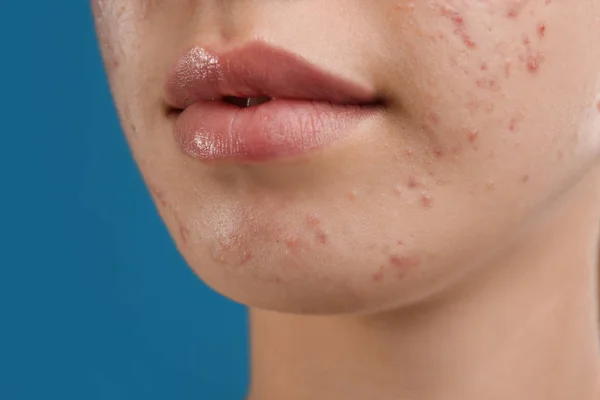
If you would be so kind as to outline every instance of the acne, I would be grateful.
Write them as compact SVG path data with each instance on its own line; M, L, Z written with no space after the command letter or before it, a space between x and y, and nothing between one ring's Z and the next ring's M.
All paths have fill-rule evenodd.
M420 200L422 206L427 209L432 208L433 204L433 200L431 195L425 193L421 195Z
M420 187L421 185L419 181L413 176L410 176L408 180L408 186L410 189L414 189Z
M168 208L171 206L167 203L166 198L164 192L152 184L149 184L148 186L151 193L156 200L160 205L160 206L164 208Z
M467 25L464 18L458 11L454 10L447 6L440 6L440 12L442 16L446 18L453 24L454 32L467 48L472 49L476 48L476 44L471 36L468 31Z
M509 2L509 6L507 10L507 17L511 19L515 19L519 17L527 4L529 0L512 0Z
M476 130L469 130L467 133L467 140L472 144L477 142L479 138L479 132Z
M421 260L417 257L411 257L399 254L390 254L390 246L384 246L383 251L386 258L386 262L378 267L378 269L371 275L374 282L381 283L390 275L397 277L399 279L404 279L411 270L420 266Z
M327 244L329 240L328 234L326 232L322 227L321 218L316 214L313 213L308 215L306 220L308 225L314 233L316 241L320 244L323 245Z
M168 212L173 218L178 228L178 233L182 244L187 246L191 234L190 230L177 214L169 202L167 201L165 193L154 184L147 184L150 192L156 201L164 211Z
M300 239L298 238L295 238L291 239L286 239L285 242L286 248L293 251L297 251L302 248L302 243Z
M537 31L540 38L541 38L545 37L546 33L546 24L544 23L540 23L539 25L538 23Z
M244 252L240 260L240 264L243 265L245 265L249 263L253 258L253 254L249 251L245 251L247 252Z

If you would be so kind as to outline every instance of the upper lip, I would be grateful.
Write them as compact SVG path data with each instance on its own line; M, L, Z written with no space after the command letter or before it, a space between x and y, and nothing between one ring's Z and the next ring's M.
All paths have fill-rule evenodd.
M373 90L339 77L312 64L297 55L261 42L253 42L242 47L221 54L201 47L192 48L179 59L169 77L165 88L167 105L172 108L181 109L201 100L222 100L225 96L248 98L262 97L324 101L339 104L353 104L368 105L378 103Z

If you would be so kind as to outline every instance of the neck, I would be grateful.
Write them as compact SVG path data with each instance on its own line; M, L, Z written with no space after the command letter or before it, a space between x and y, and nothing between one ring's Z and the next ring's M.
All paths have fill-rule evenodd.
M251 400L354 399L466 400L497 399L558 400L568 399L593 400L600 396L600 361L596 283L599 195L589 187L597 186L595 180L575 189L545 220L518 241L522 244L512 248L462 285L427 302L381 314L365 316L331 316L325 317L290 315L258 310L252 310L252 372Z

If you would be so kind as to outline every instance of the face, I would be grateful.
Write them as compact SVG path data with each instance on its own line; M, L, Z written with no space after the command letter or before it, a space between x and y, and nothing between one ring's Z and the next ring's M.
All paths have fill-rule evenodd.
M597 159L600 148L600 2L592 0L379 0L305 0L293 2L94 0L93 7L109 80L127 139L159 211L185 260L206 283L230 298L252 306L288 312L311 313L363 312L400 306L432 295L460 280L507 245L523 227L539 216L560 194L580 180ZM276 99L245 109L211 98L264 96ZM305 115L312 128L290 121ZM293 90L299 102L279 100Z

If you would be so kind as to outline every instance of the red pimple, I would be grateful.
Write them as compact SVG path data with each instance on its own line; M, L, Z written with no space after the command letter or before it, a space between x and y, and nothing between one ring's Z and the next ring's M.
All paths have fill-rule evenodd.
M467 140L472 143L474 143L478 140L479 136L479 132L475 130L469 130L467 134Z
M538 34L540 37L544 37L546 32L546 25L544 23L540 23L538 26L537 30Z
M540 55L542 54L535 52L531 52L533 53L528 54L525 59L527 70L531 73L535 73L538 71L543 60L543 55Z
M432 206L433 200L431 196L427 194L422 194L420 199L423 206L423 207L427 208L431 208Z
M597 105L597 109L599 113L600 111L600 101L598 101Z
M466 31L465 22L464 18L458 12L447 7L441 7L441 14L449 19L453 23L455 30L455 34L460 37L463 42L467 47L471 48L475 48L476 44L474 41Z
M402 269L419 266L419 262L417 258L393 255L389 258L390 265L395 268L400 269Z
M383 279L383 273L381 272L377 272L372 275L373 281L377 282L381 282Z

